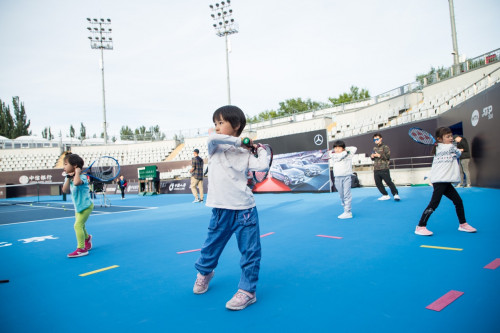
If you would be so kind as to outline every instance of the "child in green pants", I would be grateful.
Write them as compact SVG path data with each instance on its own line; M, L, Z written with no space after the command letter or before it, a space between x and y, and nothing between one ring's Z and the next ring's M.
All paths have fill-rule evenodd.
M89 184L86 176L81 174L84 163L83 159L76 154L68 153L64 159L64 171L67 175L62 189L64 193L71 193L72 199L75 209L75 222L74 227L77 240L77 249L67 255L70 258L84 256L88 255L89 251L92 247L92 236L87 233L85 226L85 224L92 211L94 206L89 194Z

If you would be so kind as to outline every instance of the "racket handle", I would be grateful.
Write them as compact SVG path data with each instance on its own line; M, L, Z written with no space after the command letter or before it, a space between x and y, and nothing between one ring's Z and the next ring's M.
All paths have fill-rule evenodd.
M247 137L246 137L242 139L242 144L248 147L251 147L251 140Z

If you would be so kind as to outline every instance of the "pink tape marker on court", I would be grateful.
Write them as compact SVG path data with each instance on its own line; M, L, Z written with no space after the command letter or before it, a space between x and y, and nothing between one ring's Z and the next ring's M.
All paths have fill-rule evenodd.
M335 239L342 239L342 237L333 236L323 235L315 235L318 237L330 238Z
M498 258L494 260L484 267L486 269L493 269L491 270L498 268L500 265L500 258Z
M191 250L185 251L177 252L177 254L181 254L194 252L201 251L201 249L193 249L195 250Z
M269 232L269 233L261 235L260 238L261 238L274 234L274 232Z
M457 291L453 290L452 290L447 293L426 307L426 309L437 311L440 311L453 302L458 298L464 294L464 292Z

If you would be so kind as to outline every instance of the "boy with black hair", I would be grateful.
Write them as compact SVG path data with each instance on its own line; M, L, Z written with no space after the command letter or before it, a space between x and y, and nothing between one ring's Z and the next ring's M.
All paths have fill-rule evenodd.
M247 171L266 171L269 166L269 157L265 149L260 148L251 141L249 146L244 145L239 137L246 124L246 119L242 110L235 106L227 105L216 110L213 115L216 134L210 135L208 139L208 167L210 171L208 175L208 189L206 206L213 208L208 230L207 238L200 252L200 256L194 267L199 271L192 291L196 294L204 294L208 289L209 283L214 275L214 270L225 246L234 232L241 255L240 266L242 271L237 293L226 304L226 308L233 310L240 310L256 302L256 288L260 267L261 253L259 221L255 200L252 191L247 185ZM257 157L250 151L252 147L257 150Z
M341 203L344 208L344 212L337 217L340 219L347 219L352 218L351 204L352 200L351 189L352 163L353 155L358 151L356 147L346 147L344 141L338 140L333 143L333 151L329 153L333 163L333 168L334 182L340 197Z

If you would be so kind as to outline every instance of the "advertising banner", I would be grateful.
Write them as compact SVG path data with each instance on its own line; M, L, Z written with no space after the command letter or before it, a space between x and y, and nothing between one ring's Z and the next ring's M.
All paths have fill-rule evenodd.
M255 185L253 189L254 193L265 192L330 192L330 179L328 158L325 158L327 150L327 135L326 130L314 131L261 140L255 142L268 144L272 147L274 156L272 165L267 178L262 182Z
M182 179L180 180L168 180L160 182L160 194L191 194L190 183L191 185L190 179ZM204 193L207 193L207 185L208 181L205 177L203 184L204 186Z

